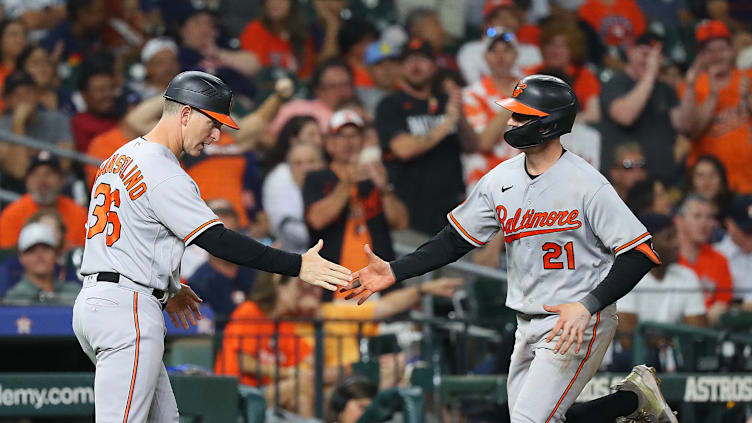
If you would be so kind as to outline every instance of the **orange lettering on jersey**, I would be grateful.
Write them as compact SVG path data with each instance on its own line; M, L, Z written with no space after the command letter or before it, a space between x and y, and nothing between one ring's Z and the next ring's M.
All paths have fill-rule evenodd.
M146 192L147 188L146 183L142 182L136 186L133 190L129 192L129 195L132 200L136 200L138 198L144 193Z
M133 161L131 158L126 156L126 160L124 164L121 167L119 173L119 174L122 180L124 173Z
M578 218L579 213L578 210L564 211L538 212L533 209L529 209L524 212L519 207L513 217L507 218L507 211L505 207L500 205L496 207L496 214L504 233L506 242L510 242L524 237L537 235L578 229L582 226L582 222ZM522 214L522 220L519 219Z
M138 170L129 178L123 182L125 186L126 191L130 191L137 183L143 179L143 177L140 170Z
M127 158L127 156L121 155L118 159L113 167L112 172L113 173L118 173L119 170L125 162Z
M110 173L111 173L114 165L119 156L119 155L115 154L117 155L113 155L108 164L105 172Z

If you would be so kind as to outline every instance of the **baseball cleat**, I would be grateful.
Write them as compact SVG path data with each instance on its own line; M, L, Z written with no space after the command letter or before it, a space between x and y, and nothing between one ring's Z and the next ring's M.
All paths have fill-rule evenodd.
M644 421L652 423L678 423L676 415L670 408L666 402L660 390L660 380L655 375L655 368L644 365L639 365L634 367L631 373L621 381L614 386L613 389L634 392L638 397L638 407L636 411L630 415L626 417L626 421Z

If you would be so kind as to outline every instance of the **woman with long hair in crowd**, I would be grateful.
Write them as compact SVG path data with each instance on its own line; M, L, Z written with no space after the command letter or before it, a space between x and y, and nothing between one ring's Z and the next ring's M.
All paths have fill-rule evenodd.
M309 77L314 69L315 61L313 39L309 36L306 22L299 8L294 6L292 0L263 0L261 6L260 17L250 22L244 29L240 37L241 48L254 54L263 67L279 67L294 73L303 78Z

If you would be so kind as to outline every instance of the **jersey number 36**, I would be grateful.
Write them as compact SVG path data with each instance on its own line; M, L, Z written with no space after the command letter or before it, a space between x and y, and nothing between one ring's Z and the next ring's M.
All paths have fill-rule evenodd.
M101 183L97 186L93 201L98 201L100 196L104 196L104 202L95 206L93 210L93 214L97 219L96 223L90 227L87 233L88 240L102 232L106 232L106 242L107 246L112 246L120 237L121 224L117 212L110 209L114 205L116 208L120 206L120 199L119 190L112 191L109 184ZM112 226L112 232L106 231L110 223Z

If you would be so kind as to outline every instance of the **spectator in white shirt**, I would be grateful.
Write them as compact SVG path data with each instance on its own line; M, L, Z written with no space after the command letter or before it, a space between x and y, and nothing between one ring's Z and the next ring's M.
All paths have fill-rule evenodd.
M480 80L482 76L490 73L489 65L483 57L488 45L488 41L497 34L507 32L516 34L524 21L520 19L522 12L512 0L488 0L484 8L484 16L481 39L465 43L460 49L457 56L457 62L464 78L469 85ZM522 69L535 66L542 62L542 56L538 46L532 44L517 42L517 58L512 70L513 74L519 76L523 75Z
M651 269L631 292L617 302L620 331L632 332L638 321L650 321L671 324L686 324L699 327L707 326L705 305L701 286L697 277L692 270L677 264L679 249L677 231L670 216L664 215L642 215L641 220L651 234L655 250L661 259L662 264Z
M739 195L732 200L728 215L725 219L727 234L720 242L714 245L715 249L726 257L731 271L734 289L734 299L742 300L746 309L752 309L752 195Z

